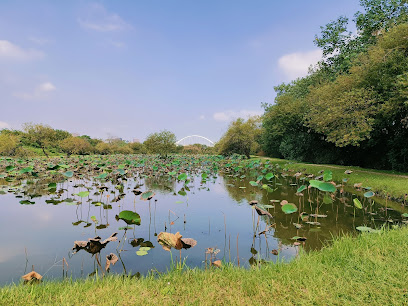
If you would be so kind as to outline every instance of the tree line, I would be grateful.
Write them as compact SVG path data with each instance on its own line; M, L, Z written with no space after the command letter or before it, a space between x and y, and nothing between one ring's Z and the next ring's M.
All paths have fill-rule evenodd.
M7 156L28 157L42 155L49 157L49 155L59 155L64 153L68 155L80 155L99 154L103 155L114 154L147 154L145 153L165 155L172 153L201 154L213 153L212 149L203 145L197 144L183 147L176 145L176 138L175 134L167 130L150 134L143 143L137 142L128 142L121 139L112 137L106 140L92 138L88 135L76 136L67 131L56 129L44 124L25 123L22 130L16 130L4 129L0 131L0 155Z
M323 58L316 66L311 68L308 76L274 87L277 95L273 104L263 104L264 112L259 125L251 125L252 118L247 121L240 119L232 123L220 142L227 151L248 155L248 151L255 153L262 150L266 155L280 158L317 163L332 163L404 171L408 171L408 5L406 0L361 0L360 4L364 10L355 14L353 20L358 34L353 34L347 30L349 19L343 16L321 28L321 34L315 36L315 44L323 50ZM244 150L234 143L244 143L252 138L253 143ZM247 133L241 136L239 131L246 123ZM241 141L237 142L237 137L241 137Z

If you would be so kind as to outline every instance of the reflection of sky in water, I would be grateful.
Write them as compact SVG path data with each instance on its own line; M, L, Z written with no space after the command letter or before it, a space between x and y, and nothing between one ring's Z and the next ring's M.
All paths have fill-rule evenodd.
M281 249L280 258L288 260L297 254L297 247L293 247L291 237L296 236L308 236L306 246L310 248L319 248L325 239L331 239L331 234L349 230L368 221L368 217L358 212L354 224L350 215L354 210L339 203L323 206L320 212L328 215L328 219L322 220L322 229L308 226L301 230L296 230L292 223L301 223L297 214L285 215L281 212L279 203L275 203L276 207L269 211L275 216L272 222L276 225L267 234L254 237L254 227L258 220L258 215L247 203L249 199L256 199L265 204L270 204L270 200L279 198L281 192L289 193L285 198L299 205L303 205L305 210L309 209L308 205L297 203L300 199L293 194L297 187L284 186L273 194L268 194L248 185L247 181L236 182L229 178L217 178L214 183L206 183L204 188L200 189L200 179L191 184L190 190L185 197L161 190L150 202L142 201L130 192L136 183L129 181L125 187L126 197L118 203L110 203L112 210L104 210L85 201L79 206L62 203L58 205L46 204L44 200L51 197L35 198L36 205L20 205L13 194L0 195L0 202L3 209L0 219L0 228L2 235L2 244L0 248L0 284L18 282L23 274L30 271L33 264L35 270L48 278L60 278L62 274L62 258L66 258L69 266L68 275L74 278L93 273L96 264L91 255L82 250L71 257L71 250L75 240L85 240L100 235L104 240L117 230L119 240L123 240L124 230L118 231L118 227L126 225L123 221L115 221L115 215L121 210L136 210L141 216L141 225L127 231L121 258L110 270L121 274L125 267L128 273L140 272L145 273L152 269L162 272L170 267L170 253L164 250L158 243L155 234L165 230L174 233L178 231L185 237L195 238L198 243L196 247L180 252L188 266L204 267L205 249L212 246L221 250L216 259L231 260L236 263L237 241L238 234L240 265L247 265L252 255L250 251L252 246L257 250L256 259L274 260L278 258L270 253L274 249ZM133 248L129 242L134 238L143 238L152 242L156 248L150 250L146 256L137 256L136 251L140 248ZM116 254L117 242L110 242L101 253L101 263L105 264L105 256L111 252ZM108 228L96 230L91 220L91 216L95 216L100 224L109 224ZM266 227L265 218L261 216L257 232L263 231ZM84 190L84 188L70 189L61 198L71 197L71 193ZM81 220L92 223L90 227L84 228L85 222L73 227L72 223ZM347 215L347 221L338 218L338 207L341 213ZM168 184L177 191L183 186L179 184ZM179 251L172 250L173 258L179 258ZM26 251L28 260L26 272ZM237 186L247 186L239 190ZM226 232L224 225L224 217L226 224Z

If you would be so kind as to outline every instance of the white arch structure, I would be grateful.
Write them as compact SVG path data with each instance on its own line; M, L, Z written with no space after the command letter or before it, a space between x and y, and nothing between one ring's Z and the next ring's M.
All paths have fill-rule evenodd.
M197 138L201 140L205 140L205 142L204 144L210 147L212 147L214 146L214 142L207 138L203 136L197 135L191 135L184 137L177 141L176 144L185 146L186 145L199 143L195 140L197 140ZM190 140L191 141L186 141L186 140Z

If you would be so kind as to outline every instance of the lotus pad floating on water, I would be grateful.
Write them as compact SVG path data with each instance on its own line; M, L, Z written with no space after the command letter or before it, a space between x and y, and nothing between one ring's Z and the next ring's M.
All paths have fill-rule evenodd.
M297 211L298 210L297 206L291 203L287 203L289 204L284 204L281 208L284 213L287 214L291 214Z

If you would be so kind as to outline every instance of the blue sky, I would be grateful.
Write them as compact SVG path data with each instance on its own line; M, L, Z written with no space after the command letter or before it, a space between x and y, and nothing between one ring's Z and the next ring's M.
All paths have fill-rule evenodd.
M0 0L0 127L20 129L23 122L45 123L57 128L104 139L116 136L129 140L136 138L143 141L148 134L166 129L174 132L178 138L193 134L203 135L215 141L226 131L229 122L235 118L262 113L261 102L272 103L275 96L273 86L307 74L307 67L319 60L321 52L313 45L314 35L319 33L319 27L342 15L350 17L360 8L357 0L277 1L256 0L148 1L40 1Z

